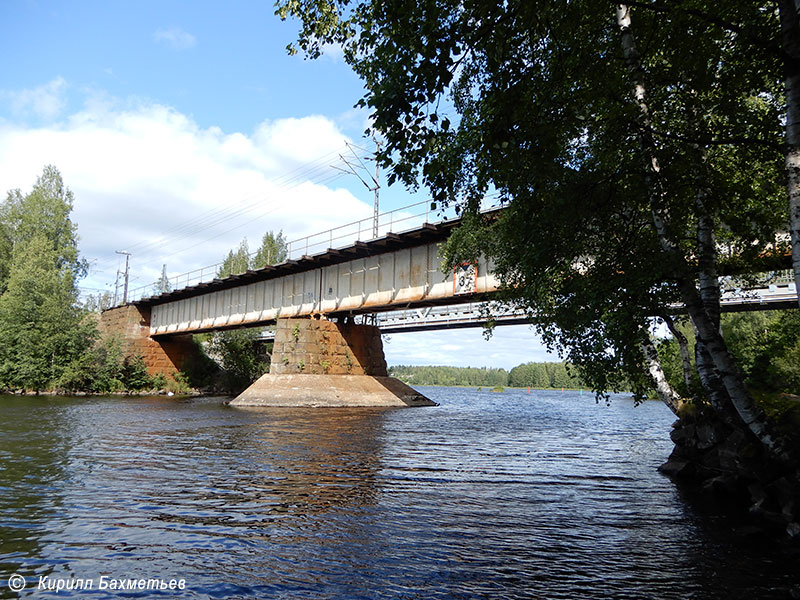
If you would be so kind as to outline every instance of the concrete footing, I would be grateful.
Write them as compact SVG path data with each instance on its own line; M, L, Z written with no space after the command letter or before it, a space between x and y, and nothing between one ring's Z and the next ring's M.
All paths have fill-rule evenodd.
M409 386L392 377L363 375L265 374L229 404L233 406L295 407L392 407L435 406L436 404Z
M278 320L270 370L230 403L234 406L295 407L380 407L435 406L436 404L409 386L394 378L388 377L379 328L373 326L304 318L287 318Z

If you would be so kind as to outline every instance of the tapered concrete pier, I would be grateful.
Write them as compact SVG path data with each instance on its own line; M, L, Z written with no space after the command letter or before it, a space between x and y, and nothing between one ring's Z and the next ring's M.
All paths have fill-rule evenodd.
M334 322L323 319L303 318L278 319L270 372L261 377L229 404L233 406L335 407L382 406L386 407L431 406L436 404L403 382L388 376L379 328L373 326Z

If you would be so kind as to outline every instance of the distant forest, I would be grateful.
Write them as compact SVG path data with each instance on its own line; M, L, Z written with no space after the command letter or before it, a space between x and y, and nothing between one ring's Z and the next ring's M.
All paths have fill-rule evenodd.
M409 384L424 385L467 386L495 387L500 386L545 388L577 388L586 387L577 375L574 369L568 369L568 365L563 362L557 363L553 362L539 363L531 362L516 366L509 372L504 369L442 366L394 366L389 368L389 374Z

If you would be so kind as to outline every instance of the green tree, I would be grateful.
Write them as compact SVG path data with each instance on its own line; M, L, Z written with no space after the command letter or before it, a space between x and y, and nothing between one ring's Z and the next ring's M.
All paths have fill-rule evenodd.
M0 205L0 295L5 290L11 265L12 255L12 244L10 227L3 214L1 209L6 205Z
M46 166L29 194L23 196L19 189L10 191L0 214L0 220L4 221L13 254L20 245L25 244L37 236L43 236L55 254L58 268L69 267L78 279L86 273L86 262L79 257L78 246L77 227L70 218L74 200L72 192L66 187L58 170L52 166Z
M239 246L235 251L231 250L221 264L217 272L217 277L221 278L246 272L250 267L249 247L246 239L243 239Z
M531 377L529 385L536 388L545 388L550 387L550 380L546 369L546 365L542 363L533 363L531 366Z
M277 233L270 231L265 233L262 239L261 245L252 258L250 264L251 268L261 268L265 266L278 264L284 262L288 257L288 250L287 241L282 231Z
M242 391L268 370L269 362L264 354L259 354L258 350L261 345L257 343L258 329L241 329L214 333L209 342L210 354L218 361L225 374L225 387L234 392Z
M90 348L80 354L66 366L55 383L55 387L66 392L111 393L126 391L138 391L157 387L155 380L148 375L143 357L136 355L125 355L120 337L112 335L97 340Z
M783 71L774 41L780 28L778 11L747 2L638 3L634 12L630 6L581 1L563 4L535 0L504 2L443 0L413 3L396 0L287 0L279 3L278 14L302 19L299 46L315 57L325 43L341 43L346 59L364 80L367 91L360 104L372 109L373 128L385 138L379 157L390 170L389 178L415 187L422 181L440 204L454 203L464 219L444 250L450 265L484 254L490 256L509 300L531 309L535 325L550 348L561 350L598 392L629 384L640 397L657 382L666 402L677 411L677 394L666 385L649 333L650 320L678 301L685 305L697 336L695 367L708 410L754 434L774 455L785 456L787 449L754 400L720 332L719 273L722 269L754 270L776 249L772 241L787 219L783 139ZM506 209L499 217L487 218L478 213L485 194L493 189Z
M533 380L532 363L527 363L512 368L509 374L509 378L508 385L515 387L522 387L533 386Z
M0 388L23 389L41 391L54 386L65 371L89 349L96 334L94 323L79 306L77 282L85 273L86 264L78 254L76 227L70 219L73 202L72 193L64 184L58 170L48 165L37 180L31 192L25 196L18 190L11 191L0 209L0 335L4 341L0 348Z
M94 328L78 307L74 273L70 267L60 262L50 240L43 235L35 235L16 245L6 291L0 297L0 339L4 340L0 348L0 387L11 389L25 389L38 392L47 389L57 381L71 362L87 351L91 344Z

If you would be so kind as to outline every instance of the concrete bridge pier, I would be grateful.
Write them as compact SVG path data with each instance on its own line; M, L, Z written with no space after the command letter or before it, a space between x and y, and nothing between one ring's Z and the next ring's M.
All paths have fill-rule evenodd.
M274 406L297 407L430 406L436 404L414 389L394 378L388 377L379 328L373 326L311 318L278 318L270 372L264 375L231 402L231 406Z

